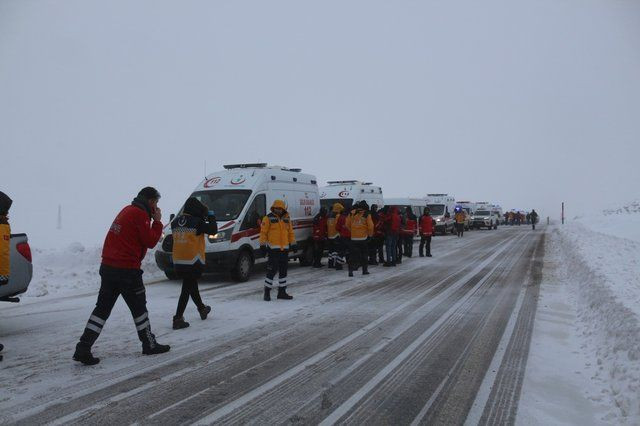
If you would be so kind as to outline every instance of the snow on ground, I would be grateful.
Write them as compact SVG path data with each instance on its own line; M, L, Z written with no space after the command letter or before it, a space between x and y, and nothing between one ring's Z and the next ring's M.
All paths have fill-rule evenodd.
M27 292L21 296L22 300L27 303L35 299L42 300L53 297L97 292L100 286L99 267L101 260L102 246L86 247L80 243L76 242L63 248L57 249L32 248L32 252L34 268L32 281ZM154 254L150 249L143 262L144 278L145 282L153 281L164 278L164 273L155 265Z
M597 214L579 217L551 229L548 236L539 314L536 321L528 370L523 389L522 408L518 421L525 424L548 422L535 420L550 416L553 423L584 423L580 420L595 418L595 423L640 424L640 264L640 203L633 203L619 209L610 209ZM573 389L575 404L571 405L566 397L568 389Z

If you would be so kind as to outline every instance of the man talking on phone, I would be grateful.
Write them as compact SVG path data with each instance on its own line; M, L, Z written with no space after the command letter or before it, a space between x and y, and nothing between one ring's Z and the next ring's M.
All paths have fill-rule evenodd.
M155 188L145 187L139 192L137 197L117 215L107 234L103 248L100 270L101 284L96 306L91 315L74 353L73 359L86 365L96 365L100 360L92 355L91 348L99 336L120 294L130 309L139 338L142 343L142 353L149 356L170 351L170 346L159 344L151 330L146 303L146 296L142 276L141 263L145 256L147 249L153 248L158 242L162 234L161 211L157 205L161 195Z

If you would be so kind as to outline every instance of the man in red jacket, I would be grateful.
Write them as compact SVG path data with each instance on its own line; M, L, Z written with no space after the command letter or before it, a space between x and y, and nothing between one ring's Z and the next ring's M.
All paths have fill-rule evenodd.
M351 236L350 230L346 227L346 220L350 213L350 208L348 207L342 212L341 212L336 222L336 229L339 234L337 241L337 255L335 259L335 270L342 270L345 263L349 258L348 247Z
M312 236L314 245L313 250L313 268L322 268L321 260L324 252L325 243L327 239L328 232L327 223L327 209L322 206L319 212L314 218L313 223L313 229Z
M157 206L160 196L157 190L150 186L142 189L132 203L121 211L112 224L107 234L103 248L100 270L101 284L96 306L91 315L74 353L73 359L87 365L96 365L100 360L92 355L91 348L97 339L119 296L122 295L131 312L142 346L142 354L149 355L163 353L170 350L170 346L157 343L151 331L146 302L145 289L142 278L141 263L145 256L147 249L153 248L158 242L162 234L161 211Z
M420 233L421 239L419 247L419 256L424 258L424 248L426 244L426 257L432 257L430 245L434 227L434 220L430 215L430 211L428 207L426 207L423 214L420 219Z
M389 213L386 215L385 226L385 231L386 263L382 266L391 267L395 267L397 262L397 250L399 235L401 227L401 218L396 207L394 206L389 209Z

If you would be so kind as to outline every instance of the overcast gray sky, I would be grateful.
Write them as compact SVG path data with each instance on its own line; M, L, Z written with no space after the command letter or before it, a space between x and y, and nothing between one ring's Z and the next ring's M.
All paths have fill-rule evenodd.
M537 208L544 215L558 216L562 199L573 214L585 208L640 198L640 2L634 0L408 1L67 1L0 0L0 188L15 200L11 218L14 232L28 232L35 247L75 240L100 243L114 215L144 185L155 185L161 192L165 215L176 209L202 177L204 159L211 173L227 163L260 161L295 167L317 175L321 183L332 179L355 178L379 183L387 196L419 196L429 192L447 192L460 198L497 201L507 208ZM58 203L63 206L64 233L55 231Z

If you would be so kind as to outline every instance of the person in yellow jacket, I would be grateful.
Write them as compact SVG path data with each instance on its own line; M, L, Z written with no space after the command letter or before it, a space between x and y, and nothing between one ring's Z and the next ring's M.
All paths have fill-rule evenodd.
M338 203L334 203L331 212L328 216L327 220L328 242L328 268L334 268L341 267L339 252L341 251L340 234L339 230L337 229L337 225L344 208L342 204Z
M271 208L271 212L263 218L261 225L260 237L259 241L261 250L263 254L268 256L267 268L263 298L266 302L271 300L270 292L274 285L274 278L277 271L279 275L277 299L291 300L293 297L286 293L287 281L288 257L289 251L297 251L297 246L293 226L284 201L280 200L275 200Z
M362 270L363 275L368 275L368 248L367 239L373 236L374 227L368 204L364 201L360 201L354 208L346 220L346 226L349 231L351 236L350 241L349 277L353 277L353 271L361 264Z
M464 210L460 207L459 206L455 208L455 213L454 217L456 230L458 238L463 236L466 217Z
M11 231L8 219L9 210L12 204L12 200L7 195L0 191L0 285L8 284L10 276L10 239ZM0 353L3 349L3 345L0 343ZM0 362L2 359L2 355L0 355Z

